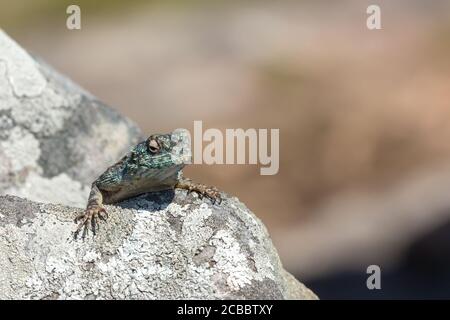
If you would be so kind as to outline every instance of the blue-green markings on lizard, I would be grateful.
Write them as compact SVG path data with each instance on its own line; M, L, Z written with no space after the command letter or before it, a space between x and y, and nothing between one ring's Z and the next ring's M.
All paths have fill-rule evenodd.
M144 193L166 190L178 188L198 193L199 197L205 196L211 200L213 204L221 201L220 192L215 188L193 182L183 176L182 170L185 165L191 162L191 152L190 133L184 129L176 129L170 134L153 134L149 138L133 147L130 152L115 164L111 166L93 182L86 209L82 214L75 218L75 222L79 223L74 235L76 239L81 230L83 239L91 228L94 236L98 227L98 219L106 221L107 213L102 204L113 204Z

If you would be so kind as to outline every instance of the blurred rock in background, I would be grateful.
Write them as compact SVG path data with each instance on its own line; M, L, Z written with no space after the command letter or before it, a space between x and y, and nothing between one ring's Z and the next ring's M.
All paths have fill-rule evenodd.
M36 61L12 39L0 29L0 194L14 195L36 201L69 205L84 208L88 197L92 181L141 139L141 133L138 127L129 120L113 110L41 61Z
M82 30L69 31L65 27L66 1L36 1L31 3L22 0L0 5L0 20L4 29L24 46L138 123L146 133L169 131L176 127L192 128L193 120L203 120L205 128L280 128L280 172L274 176L260 176L257 166L193 166L187 169L187 174L200 181L217 186L245 202L266 224L286 268L306 282L321 297L372 297L389 296L430 297L438 294L434 284L439 280L448 298L450 289L444 277L430 278L429 266L428 253L449 246L446 236L419 246L421 239L449 222L447 197L450 153L450 5L450 1L377 1L382 11L382 30L370 31L366 28L366 9L371 1L245 1L168 1L136 2L79 1L82 12ZM365 287L368 264L380 264L383 274L383 290L374 293ZM342 282L349 288L342 291Z

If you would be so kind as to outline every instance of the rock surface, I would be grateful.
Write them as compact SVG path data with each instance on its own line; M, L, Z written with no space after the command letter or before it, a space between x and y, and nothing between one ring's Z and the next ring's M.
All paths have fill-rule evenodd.
M317 299L314 294L283 269L277 253L263 224L236 198L225 196L221 205L213 205L207 200L199 200L195 194L187 195L182 191L148 194L123 202L117 206L106 206L109 213L108 221L102 222L98 233L94 238L91 233L83 240L73 240L74 223L73 219L81 209L49 204L41 204L11 196L0 196L0 299L237 299Z
M60 75L47 65L33 58L0 29L0 194L12 194L36 201L58 203L81 207L85 205L92 180L124 154L140 137L140 130L131 122L64 77Z

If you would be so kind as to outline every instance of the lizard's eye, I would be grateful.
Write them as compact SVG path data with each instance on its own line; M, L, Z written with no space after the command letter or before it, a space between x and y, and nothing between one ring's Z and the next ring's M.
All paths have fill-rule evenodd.
M151 153L155 153L159 152L160 148L160 146L158 142L154 139L151 139L148 144L148 147Z

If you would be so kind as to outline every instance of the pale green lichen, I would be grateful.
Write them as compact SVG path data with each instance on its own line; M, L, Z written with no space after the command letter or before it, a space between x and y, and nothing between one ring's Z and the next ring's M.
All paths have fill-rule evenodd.
M4 280L0 292L0 298L114 299L186 299L245 298L290 298L284 282L283 270L275 251L261 223L234 200L225 197L225 205L217 207L194 198L189 204L181 204L180 200L185 194L178 190L173 201L164 206L143 196L127 201L123 205L128 207L139 206L147 209L129 209L107 206L110 216L107 224L102 224L96 239L89 237L83 241L75 241L71 235L75 226L71 220L76 213L72 208L50 205L32 206L32 214L26 216L27 223L21 226L0 222L0 278ZM174 217L180 221L182 232L173 227L171 221ZM256 269L248 264L249 259L255 260ZM257 239L249 246L244 239ZM2 212L4 216L15 212ZM231 209L231 204L240 209Z

